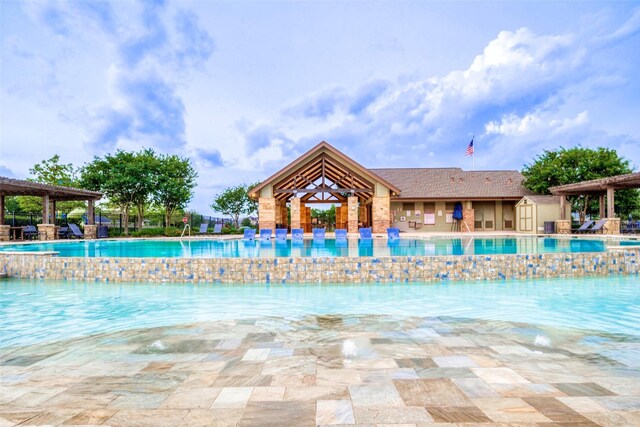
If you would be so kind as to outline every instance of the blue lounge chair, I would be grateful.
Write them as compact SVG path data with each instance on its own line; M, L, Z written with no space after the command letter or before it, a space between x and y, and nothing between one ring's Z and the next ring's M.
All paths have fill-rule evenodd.
M372 229L370 228L360 228L359 230L360 238L363 239L372 239Z
M292 229L292 243L299 243L299 244L303 242L304 232L304 230L302 229Z
M28 225L23 227L23 238L26 239L32 240L37 238L38 236L38 231L34 225Z
M346 241L347 239L347 230L345 229L336 229L335 232L335 237L336 241Z
M65 239L69 237L68 235L69 231L69 227L65 226L61 226L58 230L57 232L59 240L60 239Z
M323 228L314 228L313 231L313 240L316 241L324 240L325 238L325 229Z
M244 230L244 234L243 239L249 241L253 241L255 240L256 230L251 228L245 228Z
M198 234L207 234L208 230L208 223L201 223L200 228L198 232Z
M216 225L215 223L212 234L222 234L222 228L223 224L221 223L217 223Z
M286 241L287 239L288 230L285 228L277 228L275 231L275 235L276 241Z
M259 235L261 240L266 241L270 240L272 236L272 230L270 229L261 229Z
M595 225L587 230L588 233L594 234L599 232L603 234L608 229L604 226L608 220L606 219L599 219L595 224Z
M75 238L84 238L84 235L77 225L73 223L68 223L70 233L70 237Z
M399 228L387 228L387 232L388 240L399 240L400 238L400 232Z
M592 220L587 220L577 229L574 230L575 233L583 233L587 232L590 227L596 222Z

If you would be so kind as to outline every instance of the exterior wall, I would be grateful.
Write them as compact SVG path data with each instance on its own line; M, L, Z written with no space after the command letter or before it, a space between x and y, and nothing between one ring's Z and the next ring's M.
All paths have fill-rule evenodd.
M296 198L292 198L290 203L291 217L291 229L297 229L301 228L301 213L302 215L301 206L301 202L300 198Z
M347 229L349 233L358 233L358 208L359 210L358 203L358 197L354 196L349 196L348 200Z
M454 209L447 209L447 202L443 201L429 202L424 202L420 201L414 202L407 202L393 201L391 204L392 215L391 216L392 226L398 228L402 231L421 232L450 232L452 229L452 223L446 222L446 213ZM432 212L435 216L435 224L425 224L424 217L425 212ZM414 206L410 211L410 215L407 215L407 210L403 209L403 203L410 203ZM420 227L416 229L409 227L409 221L421 223ZM401 217L405 217L405 221L401 221ZM421 213L418 215L414 214L417 211Z
M386 233L386 229L390 226L390 197L373 197L372 204L372 233Z
M276 202L274 198L270 197L259 197L259 229L275 229L276 221Z
M500 280L640 274L640 248L629 248L601 253L547 253L532 255L495 255L427 256L412 257L404 256L366 257L274 258L195 258L191 259L169 258L105 258L59 257L52 253L0 253L0 271L6 272L9 277L28 279L43 279L109 282L145 282L220 283L238 284L249 283L317 283L322 281L340 283L378 282L382 283L460 280Z

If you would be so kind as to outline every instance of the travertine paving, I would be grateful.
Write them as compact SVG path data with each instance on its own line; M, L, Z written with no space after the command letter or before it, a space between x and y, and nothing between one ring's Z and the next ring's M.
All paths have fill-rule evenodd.
M212 322L159 328L131 330L36 346L0 349L0 425L223 426L403 425L480 426L640 426L640 338L634 337L552 329L502 322L436 318L419 318L311 316L303 319L264 318L249 320Z

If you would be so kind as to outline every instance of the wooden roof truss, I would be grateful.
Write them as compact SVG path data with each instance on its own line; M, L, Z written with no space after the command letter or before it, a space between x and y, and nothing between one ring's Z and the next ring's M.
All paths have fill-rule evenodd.
M374 184L356 172L344 166L325 153L321 153L310 161L275 184L273 188L275 198L279 201L288 201L293 197L300 197L303 203L346 203L349 195L356 195L362 205L368 203L374 195Z

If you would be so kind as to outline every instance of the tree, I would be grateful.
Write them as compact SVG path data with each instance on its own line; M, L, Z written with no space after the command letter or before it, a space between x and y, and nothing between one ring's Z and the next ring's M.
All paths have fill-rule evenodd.
M577 147L568 149L562 148L552 151L546 151L535 159L533 163L525 166L521 173L525 176L524 186L529 189L539 194L550 194L549 188L555 186L618 175L632 172L629 161L619 156L615 150L601 147L596 149ZM617 213L623 216L629 214L640 205L638 190L616 190L616 205ZM586 214L597 212L597 198L591 195L569 196L573 209L580 212L580 221L584 222Z
M255 202L251 200L248 195L248 187L245 185L240 185L235 187L230 187L226 189L221 193L215 196L214 200L211 206L214 210L230 216L232 217L236 228L239 227L239 216L244 213L246 214L251 213Z
M60 163L60 156L56 154L49 159L44 160L36 164L28 170L32 176L26 180L46 184L72 187L78 187L77 171L71 163L65 164ZM16 199L22 212L42 212L42 198L30 196L22 196ZM57 210L68 212L76 208L85 206L85 202L81 201L73 201L71 202L61 202L56 205Z
M191 164L189 159L180 157L176 155L166 155L158 157L156 188L153 194L153 201L164 209L165 226L169 226L172 216L176 210L184 209L193 196L193 189L196 185L197 173Z
M93 161L81 168L81 184L86 188L103 192L109 198L110 202L118 206L123 215L124 229L124 234L128 236L129 212L130 208L135 206L138 210L138 223L141 228L145 207L156 185L155 180L156 176L154 172L156 165L154 151L147 149L136 153L119 150L114 154L107 154L103 158L95 157Z

